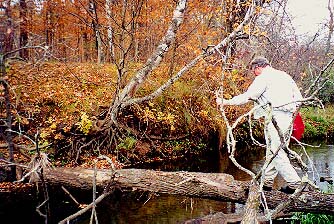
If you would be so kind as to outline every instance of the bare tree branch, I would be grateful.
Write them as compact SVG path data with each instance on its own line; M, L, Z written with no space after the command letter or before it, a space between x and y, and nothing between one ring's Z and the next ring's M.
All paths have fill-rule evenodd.
M239 34L243 29L246 24L248 24L255 14L255 8L257 4L256 5L255 3L250 5L245 16L243 20L233 32L231 33L215 46L207 51L204 51L185 66L175 75L166 82L166 83L161 86L154 92L146 96L141 98L137 98L129 99L126 101L122 102L122 107L124 107L137 103L139 103L150 100L158 96L176 81L186 72L188 71L194 66L202 59L207 57L213 54L217 51L219 51L229 45Z

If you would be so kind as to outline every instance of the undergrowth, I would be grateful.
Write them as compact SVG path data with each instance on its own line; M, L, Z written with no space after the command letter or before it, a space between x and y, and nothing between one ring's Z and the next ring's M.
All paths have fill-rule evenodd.
M111 106L116 89L117 81L117 72L116 67L110 64L97 65L92 63L50 63L35 64L21 63L11 64L7 72L12 89L12 102L16 102L13 110L14 120L14 126L20 133L30 136L34 136L38 130L41 134L40 145L46 146L45 150L58 156L77 155L72 149L74 140L79 136L84 136L89 142L95 123L104 112ZM215 102L215 92L220 84L221 71L219 67L206 64L201 64L184 75L161 95L153 100L139 105L134 105L122 111L118 120L135 132L131 134L125 133L115 146L82 149L92 154L96 153L117 153L122 150L135 156L140 151L145 151L142 147L149 143L151 149L166 146L168 151L176 152L205 150L202 144L209 141L213 138L212 134L222 130L219 134L225 136L225 126ZM135 97L140 97L152 93L171 76L164 71L168 70L168 65L161 64L152 74L136 93ZM243 70L234 70L225 74L235 85L225 85L225 97L231 97L246 89L251 81L241 74ZM231 121L245 112L248 107L226 107L226 113ZM141 65L135 63L128 67L127 80L132 77ZM247 131L239 131L239 139L247 138Z
M305 126L305 132L303 137L306 139L325 139L330 140L333 135L334 129L334 106L332 105L326 105L325 109L323 109L316 107L310 107L302 108L301 111L302 117L304 118Z
M13 125L19 132L33 137L38 129L41 134L40 145L48 146L50 154L56 152L63 157L70 153L77 155L71 149L74 137L73 132L76 136L83 135L88 140L94 126L102 112L108 110L112 102L116 90L117 74L116 67L110 64L97 65L92 63L49 63L37 64L20 63L10 65L8 75L12 90L12 96L14 121ZM102 148L88 148L86 153L118 153L120 149L129 152L135 156L141 151L146 151L143 146L150 149L164 147L161 151L179 152L205 150L202 144L220 136L225 140L226 132L226 127L215 102L215 92L221 84L221 72L219 67L206 64L202 64L184 75L160 96L151 101L138 105L134 105L122 111L118 120L135 132L131 134L125 133L115 146ZM325 111L310 107L301 109L306 125L305 138L328 138L333 133L334 109L331 105ZM224 98L230 98L246 90L252 78L245 75L243 70L234 69L233 72L225 72ZM168 70L168 65L161 64L137 92L135 97L143 96L151 93L171 76L164 71ZM228 118L231 123L250 109L250 104L243 106L226 106L225 110ZM236 140L240 143L250 141L248 124L246 120L235 129ZM254 124L253 134L259 140L263 135L263 129L257 120ZM128 81L142 65L133 63L128 69L127 73Z

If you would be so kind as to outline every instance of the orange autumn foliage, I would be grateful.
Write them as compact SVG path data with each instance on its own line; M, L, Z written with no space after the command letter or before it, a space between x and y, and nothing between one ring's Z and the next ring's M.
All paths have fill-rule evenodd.
M45 138L64 138L57 131L60 127L66 132L74 126L79 128L83 113L88 121L94 121L102 111L108 109L115 93L116 71L115 67L110 65L103 65L75 63L66 64L62 63L46 63L37 65L21 63L12 65L8 71L9 80L13 91L12 98L16 105L13 110L15 118L14 125L19 125L33 127L41 127ZM155 135L174 136L185 134L189 132L207 134L222 121L215 104L215 91L221 83L221 72L219 67L213 66L199 67L183 77L157 99L146 104L135 106L127 109L121 116L121 120L126 123L132 120L147 125L148 131ZM225 89L224 96L227 98L243 91L250 84L250 76L242 75L241 71L234 70L225 74ZM155 71L150 80L137 92L140 96L151 92L161 84L169 76L164 72L169 65L162 65ZM246 108L239 108L227 107L226 112L231 120L245 112ZM139 65L134 65L130 74L134 72ZM33 133L35 129L29 131Z

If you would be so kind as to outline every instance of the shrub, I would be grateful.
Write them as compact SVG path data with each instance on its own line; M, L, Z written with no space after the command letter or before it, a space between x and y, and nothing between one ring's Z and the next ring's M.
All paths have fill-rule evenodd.
M305 129L304 138L308 139L321 138L327 138L333 134L334 126L334 110L333 106L327 104L326 109L322 109L313 107L302 108L301 113L304 119L305 125Z

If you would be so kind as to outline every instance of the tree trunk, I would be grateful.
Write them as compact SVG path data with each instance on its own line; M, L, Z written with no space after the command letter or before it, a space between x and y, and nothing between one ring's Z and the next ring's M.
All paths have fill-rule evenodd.
M53 49L54 33L54 26L53 22L54 10L53 3L49 1L47 1L46 4L46 12L45 17L46 15L45 22L45 39L46 45L50 47L50 49Z
M119 93L116 99L111 107L112 108L110 113L111 121L115 123L118 113L121 108L130 105L126 105L126 101L130 100L134 95L138 89L148 77L151 72L160 64L165 55L168 51L171 45L175 40L177 32L180 26L183 22L183 18L185 13L186 8L187 0L180 0L178 4L173 13L172 21L166 32L165 36L164 36L154 52L149 58L144 65Z
M28 29L27 10L27 5L25 0L20 0L20 20L21 18L20 27L20 37L19 42L20 40L20 46L18 47L22 48L19 53L21 58L26 59L28 59L28 49L24 48L28 43Z
M244 214L241 224L257 224L259 223L257 218L258 210L260 206L260 194L259 187L257 183L253 182L250 186L249 191L249 195L247 200Z
M207 173L185 172L168 172L137 169L124 169L116 171L116 177L113 183L123 190L138 190L164 194L181 195L193 197L206 198L215 200L235 202L245 204L248 196L250 182L246 181L240 181L236 180L230 175L222 173ZM92 189L92 180L94 173L94 169L72 168L57 168L45 170L45 179L49 184L69 187L70 188L78 188L87 190ZM301 196L287 206L284 212L307 212L334 213L334 194L324 194L313 191L302 192ZM273 191L269 192L265 192L266 200L270 209L275 208L281 203L289 199L289 195L283 193L278 191ZM96 183L98 188L103 188L107 186L111 179L111 170L98 170Z
M11 101L10 103L10 99L9 88L8 82L5 80L6 72L5 63L5 59L1 54L0 57L0 85L2 89L0 93L0 98L1 96L4 100L4 106L2 102L0 105L0 113L6 115L6 117L1 117L1 123L0 125L1 129L0 134L0 138L4 137L4 140L8 143L9 157L9 161L14 163L14 145L12 139L12 133L7 130L11 130L12 126ZM10 169L11 170L10 175L10 181L12 181L16 180L16 166L11 166ZM5 113L2 112L5 111ZM5 106L4 108L2 107Z
M112 25L112 15L111 4L112 4L111 0L106 0L105 5L106 16L107 22L107 33L108 47L108 51L111 63L115 61L114 44L114 33Z
M96 6L97 8L96 2L93 0L91 0L89 3L89 9L92 16L92 27L95 35L95 39L97 54L97 62L98 64L102 63L103 59L102 40L101 34L100 31L100 25L98 19L97 10Z
M10 0L6 2L7 8L6 6L4 10L5 10L5 15L1 15L4 16L5 20L3 21L6 28L6 32L1 34L5 35L5 39L3 45L2 53L4 53L9 52L13 50L14 36L13 20L12 15L12 10L10 6L11 5L11 1Z
M330 52L331 46L331 41L334 30L334 23L333 6L333 0L328 0L328 4L327 9L328 7L329 15L328 28L328 34L326 42L326 49L325 53L326 55Z

